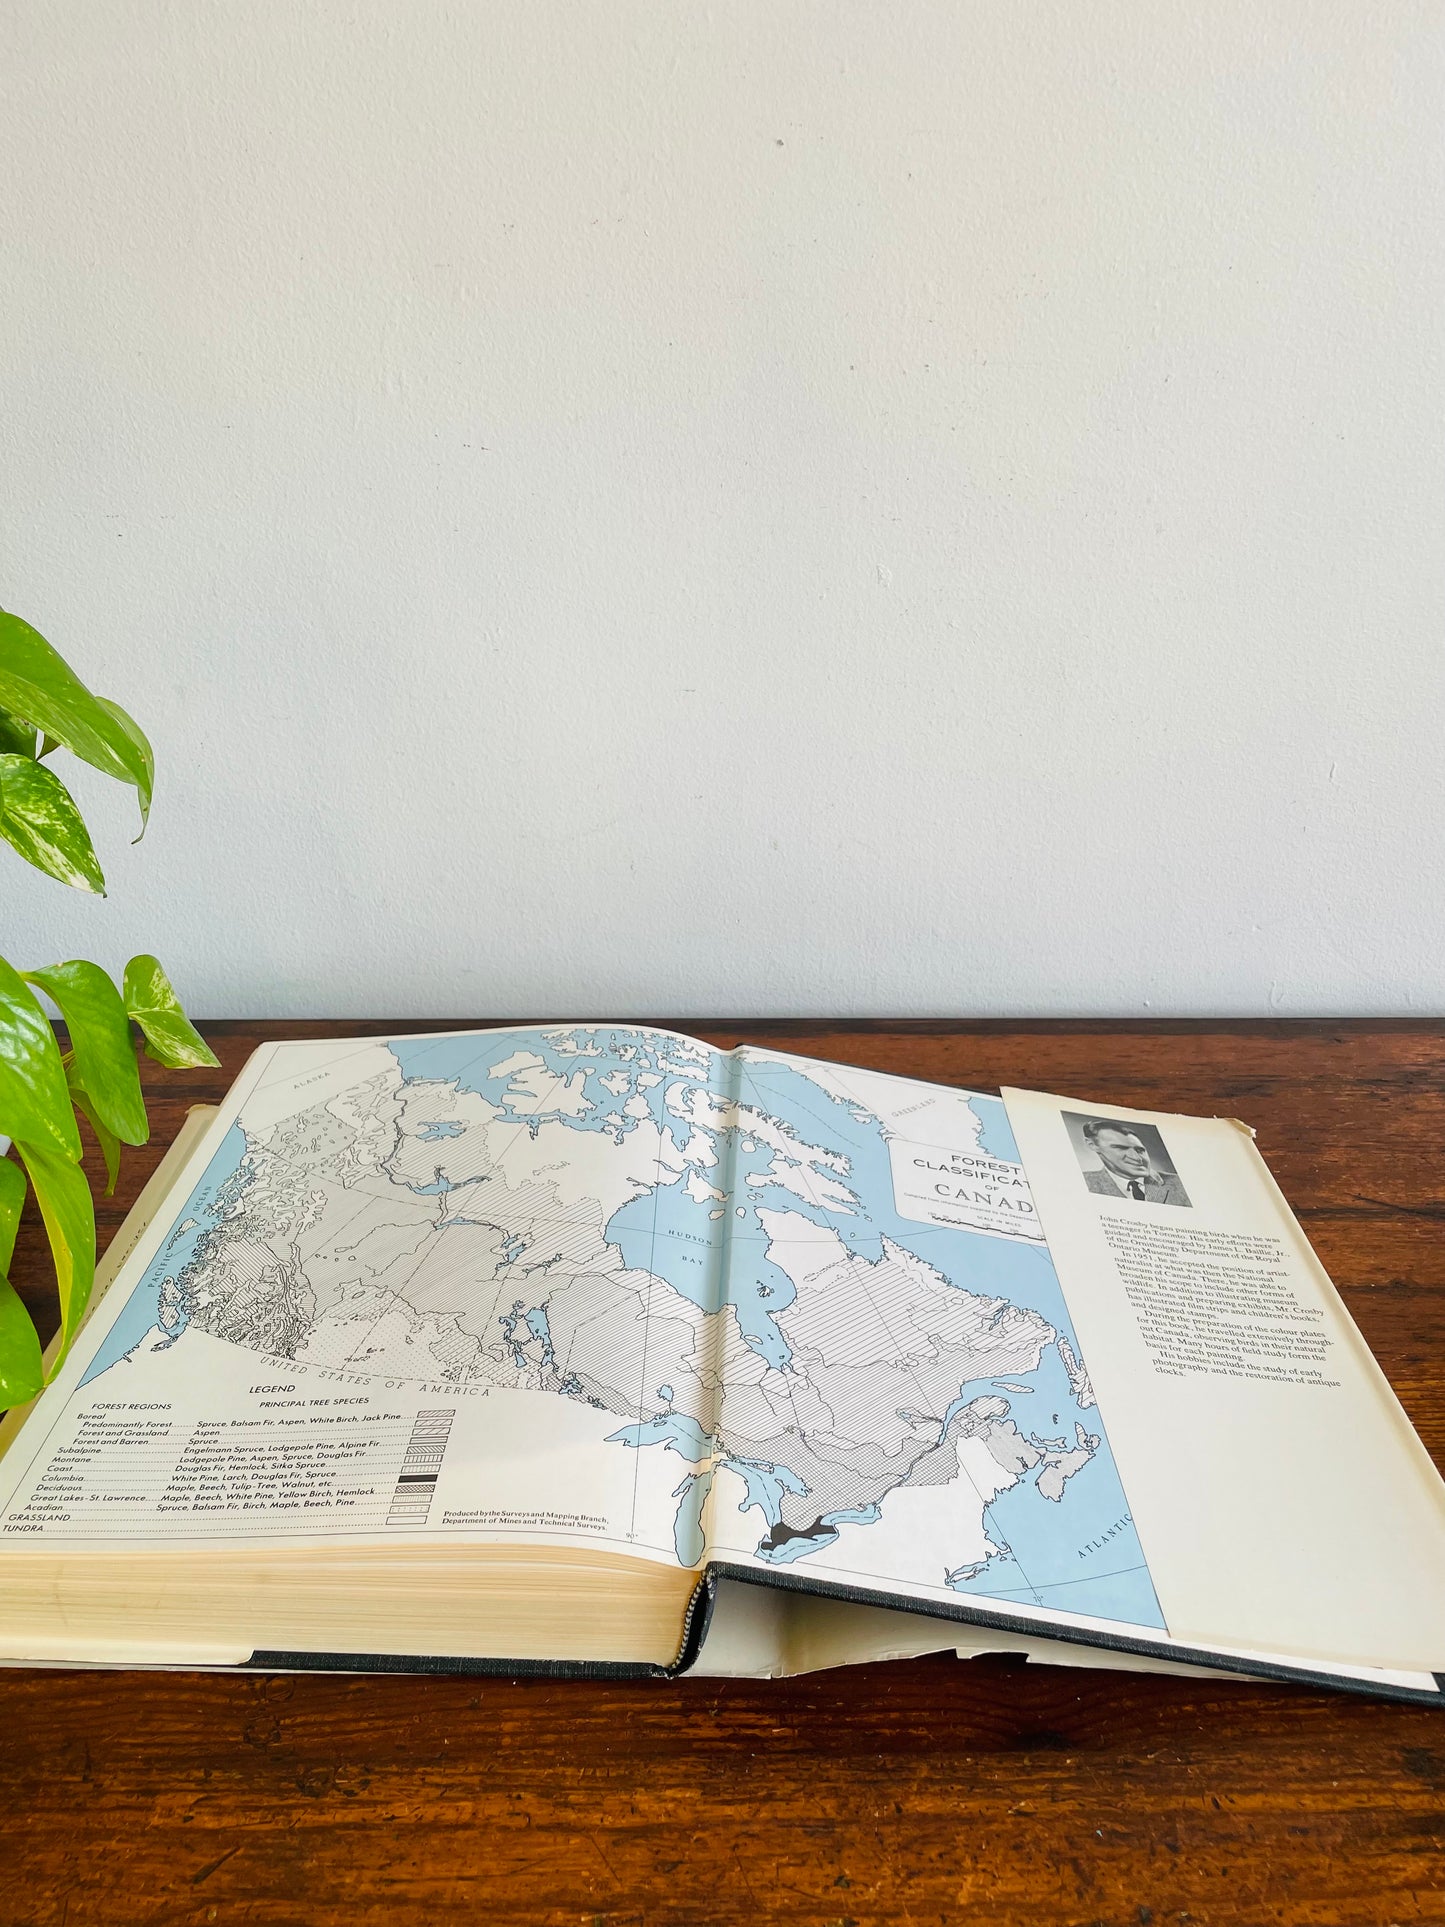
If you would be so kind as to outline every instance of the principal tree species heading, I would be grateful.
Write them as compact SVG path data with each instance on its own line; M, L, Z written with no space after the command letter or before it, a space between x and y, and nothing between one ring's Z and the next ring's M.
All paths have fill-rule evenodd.
M105 1165L107 1196L115 1189L121 1144L141 1145L150 1136L132 1026L138 1027L152 1059L170 1068L215 1066L218 1061L190 1024L158 959L146 953L129 960L119 987L101 967L79 959L21 972L0 956L0 1133L11 1138L11 1155L0 1159L0 1410L27 1403L46 1380L38 1333L7 1275L28 1188L34 1190L53 1254L61 1317L61 1340L53 1370L63 1363L90 1297L95 1269L95 1218L76 1114L86 1119ZM143 834L153 792L154 756L143 730L119 704L90 692L46 639L20 617L0 610L0 834L29 864L68 886L104 894L104 876L81 812L47 760L59 748L135 789ZM67 1027L70 1048L63 1053L38 992L54 1006Z

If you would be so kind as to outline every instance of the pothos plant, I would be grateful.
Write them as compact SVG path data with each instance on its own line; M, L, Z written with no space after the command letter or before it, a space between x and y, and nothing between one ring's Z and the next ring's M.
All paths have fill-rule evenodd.
M115 1190L122 1144L141 1145L150 1136L132 1026L138 1027L151 1057L168 1068L215 1066L218 1061L186 1017L156 957L143 953L127 963L119 986L95 963L76 960L20 971L0 956L0 1136L11 1140L11 1155L0 1157L0 1411L27 1403L48 1377L36 1328L7 1276L27 1192L33 1190L52 1253L60 1307L60 1337L50 1376L64 1360L88 1304L95 1271L95 1219L77 1116L85 1119L104 1167L106 1196ZM63 884L104 895L104 876L76 802L46 760L60 748L136 790L143 835L153 790L153 755L144 732L119 704L91 692L43 637L23 619L0 610L0 834L29 864ZM69 1047L62 1052L42 998L55 1008L66 1027Z

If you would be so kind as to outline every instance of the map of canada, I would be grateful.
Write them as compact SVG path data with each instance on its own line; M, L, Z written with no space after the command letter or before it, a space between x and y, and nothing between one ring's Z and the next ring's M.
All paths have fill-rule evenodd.
M244 1107L138 1294L145 1329L173 1342L192 1328L263 1355L390 1381L519 1389L580 1402L617 1421L610 1447L677 1455L676 1554L694 1565L708 1548L710 1495L725 1469L744 1492L727 1543L769 1564L825 1563L847 1528L872 1527L907 1493L947 1487L978 1523L966 1558L938 1545L934 1584L957 1592L1155 1626L1163 1624L1057 1277L1042 1242L900 1216L880 1092L898 1081L747 1049L723 1055L672 1034L632 1027L568 1027L390 1040L371 1074L269 1124L250 1124ZM1018 1164L1002 1103L975 1095L955 1104L977 1151L1003 1167ZM126 1316L89 1367L91 1380L137 1339L136 1317Z

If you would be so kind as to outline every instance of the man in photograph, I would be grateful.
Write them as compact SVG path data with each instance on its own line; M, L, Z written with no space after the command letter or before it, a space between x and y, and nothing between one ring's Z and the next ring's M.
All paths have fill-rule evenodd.
M1145 1143L1132 1126L1115 1120L1091 1119L1083 1124L1082 1135L1097 1155L1103 1168L1084 1171L1085 1183L1092 1192L1108 1197L1121 1196L1137 1202L1186 1206L1191 1202L1174 1172L1155 1168Z

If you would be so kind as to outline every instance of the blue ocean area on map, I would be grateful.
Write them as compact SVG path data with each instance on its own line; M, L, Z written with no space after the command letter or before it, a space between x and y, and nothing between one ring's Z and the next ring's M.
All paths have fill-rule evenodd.
M715 1473L709 1469L700 1473L687 1475L671 1495L680 1501L674 1523L674 1544L680 1563L686 1567L697 1566L706 1551L706 1537L703 1521L704 1509L712 1488Z
M715 1454L715 1441L691 1416L670 1412L608 1434L608 1441L637 1449L647 1446L665 1445L693 1466L707 1463ZM680 1501L674 1521L674 1543L680 1562L689 1567L698 1563L706 1548L702 1519L703 1509L714 1479L711 1465L702 1471L687 1474L671 1495Z
M955 1577L953 1590L1022 1604L1036 1604L1164 1628L1163 1622L1128 1513L1128 1505L1106 1438L1091 1460L1069 1478L1062 1500L1045 1500L1036 1490L1036 1474L1030 1474L986 1504L984 1517L991 1542L1005 1548L971 1578ZM1056 1346L1046 1349L1027 1394L1012 1393L1012 1415L1021 1432L1035 1441L1074 1439L1076 1424L1095 1437L1104 1431L1097 1407L1079 1408ZM944 1423L971 1401L997 1390L990 1380L962 1385ZM1077 1351L1071 1327L1062 1313L1054 1322Z
M873 1263L882 1257L884 1237L912 1251L957 1284L1027 1306L1070 1331L1052 1262L1038 1246L923 1224L897 1214L886 1138L876 1118L834 1097L791 1066L767 1059L748 1059L741 1070L740 1100L772 1114L804 1142L820 1144L847 1157L850 1171L844 1181L855 1200L853 1211L837 1212L772 1186L749 1185L749 1177L766 1169L771 1153L739 1160L734 1189L753 1206L742 1234L734 1228L733 1243L766 1242L757 1207L791 1210L833 1230L853 1253ZM793 1285L784 1278L781 1304L792 1303ZM974 1100L993 1108L995 1100Z
M530 1126L553 1116L579 1131L628 1132L638 1120L624 1108L640 1095L658 1129L670 1132L679 1149L687 1142L689 1126L665 1107L664 1098L670 1079L639 1086L635 1073L650 1068L639 1052L639 1033L625 1029L588 1027L587 1040L595 1056L559 1047L555 1030L533 1030L389 1040L388 1046L406 1078L454 1083L500 1107L502 1118ZM587 1106L579 1114L566 1107L549 1108L530 1095L521 1096L511 1088L514 1073L503 1068L520 1054L537 1059L549 1073L565 1082L580 1077ZM708 1088L709 1078L699 1055L698 1086ZM714 1079L721 1080L725 1059L712 1059ZM609 1087L608 1078L624 1083L620 1091ZM719 1093L721 1081L713 1081L711 1088Z
M980 1148L989 1156L1008 1163L1019 1163L1019 1154L1006 1109L1001 1099L975 1094L969 1098L969 1106L980 1121Z
M784 1491L802 1496L806 1489L803 1481L787 1467L763 1464L735 1455L729 1455L728 1468L741 1478L745 1487L745 1497L741 1510L757 1507L771 1523L775 1523L779 1515L780 1502Z
M177 1226L153 1258L84 1374L82 1386L90 1382L127 1355L160 1323L159 1296L163 1279L178 1276L194 1254L201 1237L215 1225L218 1194L238 1170L247 1147L244 1132L234 1124L222 1141L180 1215ZM184 1305L178 1305L174 1319L165 1334L174 1341L186 1327Z
M711 1457L715 1448L713 1439L691 1415L669 1411L641 1423L630 1425L608 1435L609 1441L636 1447L647 1445L666 1445L694 1464Z
M905 1247L966 1290L999 1297L1037 1312L1080 1350L1051 1258L1040 1246L906 1220L896 1212L886 1140L876 1118L835 1099L790 1065L753 1058L743 1068L741 1100L765 1109L810 1142L845 1152L851 1163L848 1187L868 1205L864 1217L839 1216L790 1197L788 1207L830 1225L858 1255L877 1259L883 1236ZM1160 1627L1164 1625L1136 1536L1128 1524L1128 1506L1106 1438L1087 1466L1072 1475L1059 1502L1042 1498L1030 1473L985 1508L992 1543L1010 1548L974 1575L953 1580L953 1590L1028 1605L1053 1606ZM1058 1352L1051 1345L1033 1375L1029 1404L1012 1413L1025 1435L1074 1440L1076 1423L1096 1437L1104 1430L1096 1407L1078 1407ZM969 1101L981 1124L980 1145L989 1155L1017 1162L1017 1153L1004 1105L997 1099L975 1096ZM954 1408L995 1389L982 1382L961 1388ZM795 1541L787 1541L770 1557L796 1560ZM1088 1552L1113 1528L1113 1535L1097 1552ZM843 1523L841 1514L823 1523Z
M638 1052L638 1033L604 1028L587 1032L598 1055L591 1058L557 1046L553 1033L541 1030L477 1036L393 1040L389 1045L405 1077L453 1082L501 1107L502 1118L530 1126L552 1116L582 1131L630 1132L639 1120L624 1107L637 1096L644 1100L650 1121L682 1150L691 1135L691 1126L666 1105L668 1090L678 1102L676 1072L649 1085L639 1085L636 1073L650 1069L646 1057L621 1057L622 1049ZM734 1212L721 1221L711 1215L721 1208L715 1199L693 1197L684 1178L647 1189L612 1214L604 1233L630 1269L659 1272L685 1297L705 1311L717 1308L729 1246L740 1237ZM747 1280L733 1296L743 1336L772 1365L787 1364L787 1347L770 1313L793 1300L793 1287L787 1276L762 1258L763 1231L753 1209L741 1237L758 1248L748 1254ZM550 1074L565 1081L581 1077L587 1108L580 1116L560 1107L552 1109L510 1089L513 1073L496 1071L521 1053L539 1060ZM730 1061L718 1055L703 1063L700 1056L696 1084L718 1098L727 1096ZM773 1153L758 1145L750 1159L740 1159L738 1171L765 1171ZM771 1189L755 1194L752 1203L798 1204L792 1195ZM720 1190L721 1160L708 1181ZM620 1090L609 1087L608 1078L624 1084ZM658 1253L667 1252L667 1262L659 1268Z
M656 1268L653 1255L659 1240L671 1246L672 1257L665 1274L675 1289L703 1310L715 1309L720 1300L722 1255L717 1222L710 1218L709 1207L698 1203L689 1193L684 1179L655 1187L614 1212L605 1230L606 1241L618 1248L627 1267L648 1272ZM719 1209L714 1200L710 1209Z

